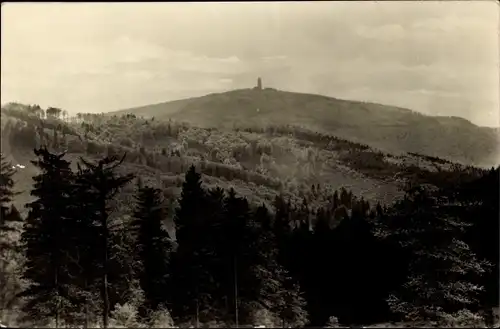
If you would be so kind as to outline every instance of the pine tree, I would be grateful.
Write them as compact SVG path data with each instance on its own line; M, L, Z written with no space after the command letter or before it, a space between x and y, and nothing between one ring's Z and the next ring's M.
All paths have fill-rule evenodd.
M340 206L340 202L339 198L338 191L334 191L332 203L332 208L333 210L337 209L338 206Z
M271 215L266 206L263 204L255 210L253 214L254 219L252 236L255 240L252 252L252 274L255 278L253 290L255 294L253 297L257 303L265 307L266 309L275 311L282 306L282 297L280 294L282 287L282 279L281 275L284 270L277 260L278 256L278 247L272 230Z
M144 304L144 294L140 286L140 277L141 269L140 264L137 260L135 246L136 240L130 230L130 219L127 217L114 217L110 222L110 251L109 274L108 278L109 286L109 300L110 308L116 310L117 306L127 304L139 307Z
M305 301L301 293L300 287L297 281L293 279L287 269L278 262L278 248L271 224L271 215L265 205L261 205L254 213L254 221L257 231L255 235L256 242L252 251L255 255L251 269L255 277L256 289L254 289L257 293L254 298L258 303L275 312L282 321L283 327L290 325L297 327L303 326L307 320L307 315Z
M485 286L485 290L481 293L481 307L486 310L488 317L492 318L491 309L499 306L499 294L500 290L498 277L500 276L499 267L499 222L498 217L499 211L499 191L498 187L500 167L496 167L486 172L479 178L471 182L464 183L459 189L455 201L461 205L460 210L460 214L466 218L467 222L471 224L466 236L466 241L477 254L478 258L487 260L491 265L488 271L479 278L471 278L473 281L478 282Z
M169 258L172 247L171 241L169 236L162 226L166 216L163 201L162 190L146 186L139 189L137 196L136 195L137 203L132 226L136 236L137 250L139 260L142 264L142 270L140 274L140 283L145 295L145 309L155 311L161 306L166 306L167 300L169 265Z
M71 219L70 207L71 201L70 193L73 176L69 161L63 160L64 154L52 154L45 148L33 150L38 159L31 162L41 170L41 174L33 177L34 187L31 193L37 199L26 205L29 210L22 235L22 240L26 254L26 267L23 274L24 279L29 280L29 287L20 295L29 299L24 307L24 311L29 318L36 319L53 316L58 327L61 317L71 305L70 286L71 281L68 275L68 262L67 253L70 243L67 232L67 224Z
M222 280L225 293L230 310L235 310L229 314L234 314L234 320L237 325L240 320L240 308L243 309L242 315L249 315L244 313L248 310L246 302L254 300L247 297L253 293L249 280L249 265L252 261L250 251L254 242L248 226L249 224L250 210L247 200L237 197L233 187L228 192L228 194L224 201L224 230L225 241L219 248L218 253L221 257L225 266L221 269L223 272Z
M308 315L306 309L306 300L303 298L300 286L290 275L284 273L283 275L281 289L280 291L281 303L278 313L282 321L282 327L285 328L288 326L295 328L304 326L308 321Z
M10 162L6 160L3 154L0 154L0 264L2 269L7 265L8 259L8 253L17 249L17 238L14 236L19 232L18 223L22 222L22 218L17 210L13 205L8 205L13 201L13 197L19 193L14 191L14 183L13 176L15 172Z
M349 208L350 198L348 191L343 187L342 187L340 191L340 201L339 199L340 205L343 205Z
M99 254L99 237L100 231L96 219L93 195L89 193L89 186L81 167L76 176L73 192L72 213L73 219L68 226L69 236L71 246L68 255L70 258L70 272L73 279L75 304L79 306L70 314L74 322L83 322L85 328L87 328L91 320L90 316L97 313L102 307L99 298L100 294L98 285L99 275L98 269L100 263L97 257Z
M351 216L343 219L334 230L331 238L334 242L332 248L332 263L342 270L334 273L330 294L333 300L333 313L342 323L357 324L369 323L377 320L383 314L388 313L384 308L385 304L384 283L388 277L381 270L381 249L372 231L372 225L368 218L367 203L362 199L353 203Z
M280 263L285 266L288 266L290 245L289 246L291 232L291 228L290 223L292 215L292 207L290 201L286 202L285 201L282 196L276 196L274 202L275 214L273 224L273 233L276 238L279 250L278 259Z
M426 186L416 186L409 189L404 199L397 203L387 215L386 225L389 236L398 242L403 250L407 250L410 256L407 265L409 271L406 283L392 294L388 300L393 312L404 313L406 317L413 320L438 321L450 314L475 304L481 288L466 279L467 274L484 272L484 264L476 259L469 247L463 240L463 233L467 225L457 216L449 199L438 195L438 191L432 189Z
M206 194L201 185L201 175L195 171L195 167L191 166L185 176L178 208L175 213L174 220L176 230L177 250L172 256L172 293L173 313L176 318L190 320L195 317L198 323L200 316L205 316L210 313L212 308L210 292L213 279L207 267L207 235L205 231L206 223L206 215L204 211L206 203Z
M113 255L112 250L115 245L112 240L113 236L113 227L110 218L112 211L110 207L110 202L122 188L134 178L133 174L120 175L116 169L121 165L125 158L125 154L120 160L115 157L106 157L95 163L93 163L81 158L82 166L79 165L78 181L80 186L85 192L83 197L86 204L88 213L92 216L90 220L94 223L98 232L97 239L97 256L98 271L101 283L101 297L103 306L102 319L104 328L107 328L111 306L109 291L109 283L110 275L116 270L118 273L121 270L112 268Z
M6 230L7 228L5 221L6 221L6 217L9 211L9 205L16 193L13 190L14 184L13 175L17 172L13 168L11 162L6 160L6 157L0 153L0 230ZM2 250L3 248L6 246L2 246Z
M306 288L307 304L310 317L311 325L318 326L323 326L331 314L333 298L332 291L332 286L336 272L333 272L336 267L336 259L331 256L335 252L329 220L324 209L318 209L313 234L310 240L309 255L305 255L306 259L304 265L308 267L304 279L304 288Z
M19 230L16 224L23 222L21 215L14 205L11 205L10 210L7 214L5 214L3 227L0 230L0 319L3 318L4 313L10 309L15 305L20 288L20 281L17 273L21 265L21 251L19 243Z
M225 321L229 312L226 295L223 286L225 277L221 275L221 269L225 267L223 256L218 251L223 249L226 241L224 222L224 207L225 191L219 186L208 191L207 195L206 212L205 210L207 224L204 228L206 243L206 260L208 271L213 275L213 282L210 293L213 307L212 314L214 320L221 321Z

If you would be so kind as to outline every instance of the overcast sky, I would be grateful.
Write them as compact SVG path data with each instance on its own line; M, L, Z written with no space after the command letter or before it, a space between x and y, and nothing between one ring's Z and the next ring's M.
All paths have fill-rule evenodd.
M12 101L60 107L72 112L100 112L160 102L232 89L253 87L258 76L262 77L264 85L290 91L317 93L342 98L371 101L406 107L429 114L462 116L478 125L499 126L499 5L494 1L384 2L331 2L206 3L1 3L1 103Z

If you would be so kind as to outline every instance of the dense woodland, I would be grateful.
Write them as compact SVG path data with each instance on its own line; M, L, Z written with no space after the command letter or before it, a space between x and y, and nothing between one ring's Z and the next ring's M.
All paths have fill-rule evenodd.
M3 155L0 176L0 263L1 311L16 309L19 314L18 322L42 325L123 326L165 326L169 325L217 326L259 324L288 327L369 324L384 322L405 322L455 326L494 322L493 308L498 307L499 277L498 261L499 167L487 170L450 164L447 169L427 170L409 166L405 172L404 196L386 204L370 202L345 189L327 188L314 179L314 167L302 184L308 187L307 192L266 172L274 167L260 164L250 167L252 151L264 157L281 151L257 144L226 157L239 160L237 164L220 165L221 150L210 159L179 157L187 148L154 148L155 134L179 135L192 128L180 129L172 123L156 124L150 119L149 137L121 136L110 133L111 123L106 125L110 143L93 144L71 127L78 126L92 136L99 128L99 115L92 122L78 121L72 126L56 119L63 112L52 109L43 115L52 117L33 121L33 113L26 114L27 120L10 125L12 143L26 143L33 153L32 165L38 167L25 216L10 204L18 192L13 180L14 170ZM385 170L387 175L402 171L385 160L388 155L367 152L367 146L353 144L333 137L285 127L273 127L271 134L302 134L301 140L312 139L318 148L349 149L341 160L375 177ZM203 176L217 174L231 180L238 179L276 190L271 202L257 202L239 194L233 189L203 184ZM180 196L166 193L164 183L147 182L125 165L128 161L146 163L150 167L170 166L167 171L185 172L179 184ZM96 148L74 162L67 159L71 147ZM132 190L133 199L125 209L119 197L124 189ZM175 236L165 228L165 217L173 216ZM310 165L322 152L313 150L303 160ZM117 119L140 125L145 123L129 116ZM144 142L137 153L133 152L134 139ZM56 124L53 136L48 136L43 129ZM113 141L117 138L123 139L120 148ZM239 132L258 128L240 127Z

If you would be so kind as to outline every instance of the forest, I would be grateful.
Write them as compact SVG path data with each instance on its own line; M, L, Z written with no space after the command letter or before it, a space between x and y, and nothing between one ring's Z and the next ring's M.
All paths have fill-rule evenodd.
M426 326L493 326L498 320L494 310L498 308L499 277L498 260L499 168L481 169L432 158L435 169L399 164L394 157L363 145L293 127L236 127L226 139L255 133L271 135L281 146L256 140L246 143L213 139L219 133L178 124L146 120L127 115L109 120L99 115L60 120L58 109L47 109L45 116L30 106L29 111L9 110L14 120L1 128L9 133L11 147L30 149L31 163L38 171L31 179L30 199L23 212L12 203L20 192L15 183L13 164L2 154L0 177L0 308L2 318L25 326L142 327L213 327L263 325L267 327L331 327L385 323L408 323ZM337 162L363 173L364 177L381 180L394 175L402 176L400 197L389 200L369 200L344 187L336 188L323 183L319 164L334 154ZM169 190L169 182L159 174L145 175L130 164L177 174L173 183L179 192ZM301 162L290 171L276 161L290 156L295 151ZM293 136L295 148L286 148L282 136ZM207 183L206 176L222 178L225 184ZM144 129L124 130L124 126L148 126ZM193 152L193 144L200 149L216 144L214 148ZM172 218L173 229L166 227L165 218ZM183 143L164 143L171 136ZM251 190L245 195L239 192L242 185ZM237 187L225 183L238 180Z

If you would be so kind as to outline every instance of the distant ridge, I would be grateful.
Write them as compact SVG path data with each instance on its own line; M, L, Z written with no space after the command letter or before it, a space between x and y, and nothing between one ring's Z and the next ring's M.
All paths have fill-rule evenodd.
M231 128L238 126L264 126L270 124L296 125L321 132L332 134L342 138L366 144L393 153L401 153L412 152L435 156L467 164L482 166L492 166L499 163L498 145L500 133L499 128L480 127L463 118L425 115L408 109L374 103L339 99L321 95L283 91L272 88L247 88L177 100L121 110L107 113L111 115L131 113L147 117L185 121L200 127Z

